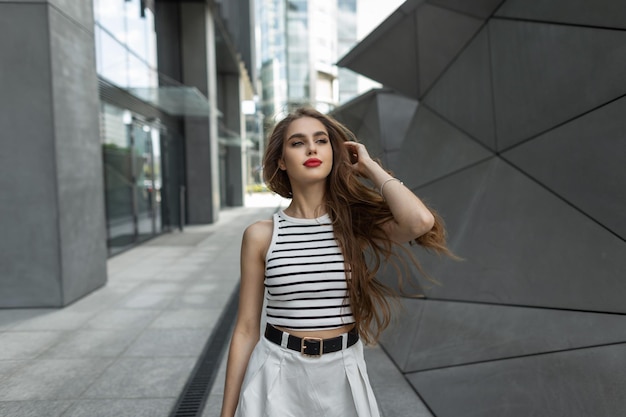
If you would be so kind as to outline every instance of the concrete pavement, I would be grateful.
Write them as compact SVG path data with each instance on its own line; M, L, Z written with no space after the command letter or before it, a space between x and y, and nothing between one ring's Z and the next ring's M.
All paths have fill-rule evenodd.
M49 417L168 417L239 280L239 252L242 232L249 223L268 217L287 201L270 194L247 195L246 207L222 210L217 224L186 227L184 231L163 235L108 260L108 281L106 286L63 309L20 309L0 310L0 417L44 416ZM380 347L365 349L370 377L384 416L431 416L413 390ZM225 355L201 416L218 416L223 387Z

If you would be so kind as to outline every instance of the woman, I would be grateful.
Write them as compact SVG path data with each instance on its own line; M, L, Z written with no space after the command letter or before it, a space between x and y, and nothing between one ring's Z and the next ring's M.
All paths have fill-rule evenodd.
M380 416L366 371L361 340L372 344L389 322L390 312L386 297L392 292L374 278L381 262L393 255L392 248L398 244L414 241L428 248L447 254L443 228L437 215L432 212L408 189L372 159L363 145L354 141L351 133L334 119L310 108L301 108L290 114L276 125L269 139L264 160L264 179L271 190L291 200L290 205L270 219L251 224L244 233L241 254L241 279L239 311L230 347L221 417L283 416ZM263 338L259 335L264 296L267 289L266 322ZM363 253L368 250L374 261L368 270ZM366 186L360 179L367 178L376 189Z

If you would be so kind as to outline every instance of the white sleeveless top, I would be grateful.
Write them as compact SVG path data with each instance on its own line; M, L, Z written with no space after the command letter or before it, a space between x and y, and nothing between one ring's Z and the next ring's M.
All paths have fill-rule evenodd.
M267 304L266 308L267 323L293 330L318 330L333 329L355 322L349 303L346 279L346 271L343 256L334 235L330 218L327 214L315 219L304 219L289 217L282 210L274 214L274 222L272 239L266 255L265 281Z

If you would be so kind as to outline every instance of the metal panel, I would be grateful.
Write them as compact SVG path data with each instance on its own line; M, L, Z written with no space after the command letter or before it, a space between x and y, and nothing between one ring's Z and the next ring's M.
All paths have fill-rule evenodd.
M477 32L482 25L483 21L472 17L437 7L425 4L417 12L418 68L420 98L436 80L455 57Z
M502 155L524 171L586 213L613 232L626 239L626 201L624 194L626 187L626 119L626 98L622 98L518 147Z
M404 373L535 354L622 342L626 342L626 315L604 314L522 307L490 305L471 303L408 299L402 299L402 307L397 324L386 331L381 342Z
M407 15L398 12L389 18L385 27L381 27L374 33L375 37L368 39L369 47L364 50L354 50L340 61L339 64L410 96L417 98L418 94L416 36L416 25L414 13Z
M434 180L491 156L491 152L452 126L425 107L419 107L413 120L407 130L405 138L401 148L397 164L389 166L408 187L413 188Z
M429 3L472 15L481 19L485 19L489 17L504 0L474 0L469 2L466 0L428 0Z
M624 256L626 243L503 161L494 158L417 190L418 195L428 201L443 215L448 227L450 246L464 261L453 261L419 252L426 270L444 284L427 290L427 295L436 298L534 306L544 306L591 311L626 312L623 296L626 292L626 260Z
M415 300L401 299L399 303L400 308L395 309L392 322L382 335L380 341L387 353L401 371L406 374L408 360L411 353L414 348L415 338L422 319L425 304L419 300Z
M611 0L596 0L592 2L587 0L561 0L539 1L517 0L509 0L496 12L496 16L553 22L605 27L626 29L626 2Z
M360 141L365 144L369 152L372 157L380 157L383 153L383 149L380 138L380 116L378 106L378 100L373 100L371 104L367 107L367 111L363 116L363 120L358 130L353 132Z
M406 135L409 125L418 106L418 101L393 93L377 93L378 108L380 120L380 138L382 147L386 150L396 150L400 148Z
M503 150L524 140L542 133L595 107L601 105L626 93L626 32L549 24L492 19L489 24L492 52L494 96L499 150Z
M493 150L496 150L495 137L495 127L491 79L488 32L485 27L464 50L432 88L424 98L424 102L441 116L448 119L454 125L458 127Z
M369 110L370 106L375 105L377 92L376 90L371 90L370 92L366 93L351 101L337 108L330 114L354 133L358 132L361 126L364 122L365 116Z
M626 373L618 371L626 368L626 344L617 345L512 359L410 374L408 378L435 415L439 417L466 416L497 417L559 416L578 417L614 417L623 415L626 405L624 390L626 386Z

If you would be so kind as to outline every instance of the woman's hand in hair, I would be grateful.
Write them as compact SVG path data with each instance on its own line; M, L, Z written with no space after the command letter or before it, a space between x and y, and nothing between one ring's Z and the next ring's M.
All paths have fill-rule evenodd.
M393 219L387 222L383 226L387 235L391 240L401 243L408 242L428 232L434 226L434 216L418 197L399 180L392 177L384 168L371 158L364 145L356 142L347 141L345 145L350 155L352 166L358 174L370 180L379 191L392 213Z
M357 171L358 175L370 178L370 173L372 168L371 164L378 165L370 156L366 148L363 144L351 141L346 141L344 144L349 153L350 162L352 163L352 167Z

